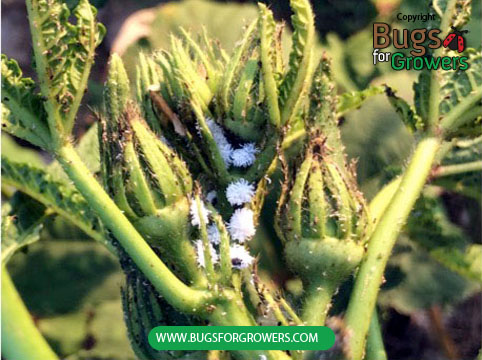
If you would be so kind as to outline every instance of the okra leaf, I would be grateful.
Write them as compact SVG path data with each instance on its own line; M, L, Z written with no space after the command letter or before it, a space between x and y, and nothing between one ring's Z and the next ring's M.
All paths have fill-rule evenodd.
M60 0L28 0L27 5L35 59L35 66L39 78L41 93L46 99L46 109L49 116L49 126L64 135L69 135L74 123L75 117L86 88L96 49L105 34L105 28L95 20L96 10L87 0L81 0L73 10L72 14L75 18L74 22L70 21L71 14L65 2Z
M406 236L400 239L388 266L386 274L387 284L393 283L390 273L404 274L397 285L389 289L385 287L379 298L380 304L389 305L406 314L422 309L427 309L434 305L450 304L472 294L480 289L482 282L482 273L480 268L481 254L480 245L471 244L468 238L461 229L449 220L440 199L427 190L424 196L418 200L406 226Z
M40 152L17 144L17 143L13 137L6 133L1 133L1 152L4 156L12 158L19 162L29 163L39 167L45 166L45 163Z
M452 7L448 9L448 6L451 2L448 0L434 0L432 4L433 9L439 16L441 18L446 14L451 17L448 26L453 26L459 29L460 28L467 24L470 19L472 6L471 1L460 0L456 0Z
M439 84L439 71L424 69L420 71L417 81L413 83L414 97L414 103L417 114L421 118L424 128L430 125L434 125L438 105L440 103ZM440 0L431 3L431 9L435 14L434 19L429 21L428 26L435 28L441 28L441 22L444 22L444 27L450 15L446 12L447 0ZM429 57L442 50L432 51L430 48L425 56ZM447 31L447 29L440 29L443 31Z
M385 275L386 283L382 288L378 300L382 306L391 306L401 313L410 314L416 311L428 309L435 305L443 306L459 302L474 293L480 286L469 282L463 277L437 262L427 253L411 242L400 239L389 262Z
M450 248L446 247L436 248L429 251L430 256L438 261L438 262L454 272L466 278L482 284L482 271L480 265L482 262L482 245L478 244L468 245L465 249Z
M344 116L348 112L355 109L361 107L366 100L373 96L384 93L384 88L381 86L373 86L361 91L355 91L343 93L339 98L337 106L337 117Z
M418 79L418 81L413 84L414 96L414 102L417 114L422 120L423 124L427 124L430 110L430 101L431 87L432 79L430 70L423 69L420 72Z
M14 162L10 159L2 155L1 169L2 171L2 179L5 184L13 186L23 193L34 199L53 211L66 218L76 225L90 236L98 240L102 240L100 223L83 197L74 187L65 181L58 180L44 170L28 164Z
M425 196L419 199L407 224L407 232L410 238L427 251L432 258L449 269L468 279L482 284L482 270L479 263L482 259L482 253L479 245L471 245L469 240L462 230L450 221L439 198L429 196Z
M482 97L482 87L480 83L480 75L472 76L480 73L480 64L473 49L467 49L462 55L468 57L468 69L460 63L459 67L455 70L447 71L425 69L420 72L419 79L414 85L415 96L414 101L417 112L425 126L433 127L439 125L451 136L456 134L467 123L472 123L471 130L481 128L477 126L481 116L480 101ZM452 1L444 0L437 0L432 3L432 8L437 15L435 20L430 22L428 26L442 29L440 37L444 37L451 27L455 27L459 29L469 21L471 5L469 1L459 0ZM441 46L426 56L435 56L439 61L441 57L451 52ZM473 124L474 119L478 120Z
M17 192L10 200L2 205L2 218L1 233L2 237L1 246L1 260L4 266L15 252L24 247L39 240L43 223L49 215L44 206L38 202L21 193Z
M447 71L442 74L441 88L440 91L441 101L439 109L440 115L444 117L441 121L441 126L451 135L455 135L480 134L480 130L482 119L482 53L473 49L468 49L461 55L467 57L468 69L464 70L459 69L451 71Z
M440 166L434 169L433 176L434 178L433 183L450 191L456 192L480 201L481 200L480 187L482 180L482 173L480 170L482 151L482 135L477 138L468 140L458 140L448 154L443 159Z
M416 132L416 131L421 129L423 125L420 116L416 113L414 108L403 99L397 96L395 92L389 87L385 85L385 92L388 98L389 102L392 106L403 122L412 133Z
M35 145L48 149L50 142L50 136L47 124L47 115L44 109L42 96L37 93L34 81L30 78L25 78L17 62L2 55L1 73L2 83L2 128L9 133L25 140Z
M442 161L441 165L449 165L462 164L475 161L480 160L482 153L482 135L474 139L462 140L458 140L454 145L450 151L445 155Z

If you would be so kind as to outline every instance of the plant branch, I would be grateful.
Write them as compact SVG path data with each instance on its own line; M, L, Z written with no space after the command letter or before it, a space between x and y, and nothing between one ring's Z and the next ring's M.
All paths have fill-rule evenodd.
M431 71L430 76L429 105L428 103L428 130L433 133L435 129L435 127L439 122L440 89L440 71ZM441 19L440 30L441 28L444 34L440 34L441 38L444 38L449 29L449 23L452 18L453 13L457 2L456 0L448 0L445 10ZM443 47L437 48L434 53L434 56L439 56L439 53L443 50Z
M369 205L370 215L372 219L374 228L377 225L381 217L388 206L391 200L396 193L400 185L401 177L400 177L393 180L382 188L372 200Z
M367 339L366 352L365 360L388 360L387 355L385 351L377 311L374 311L372 315L370 326Z
M50 91L50 81L47 73L48 65L44 55L48 50L41 35L41 29L42 19L38 12L33 0L26 1L28 16L30 27L30 31L32 38L32 44L36 67L35 67L42 95L48 100L43 103L48 114L48 123L50 132L54 145L56 146L61 142L60 138L64 133L64 129L62 123L55 105L55 98Z
M8 273L7 269L3 266L1 287L2 293L1 315L2 358L4 357L8 360L15 360L19 359L26 360L33 360L37 359L48 360L59 360L58 356L52 350L35 325L29 313L15 287Z
M297 325L303 325L303 323L302 321L295 312L292 308L290 304L288 304L286 300L282 297L280 297L280 303L283 308L288 314L291 318L293 322Z
M301 317L305 325L310 326L323 326L325 323L326 317L331 305L331 301L335 290L329 282L319 282L317 285L313 284L308 288Z
M305 129L300 129L298 130L290 132L285 138L284 138L281 146L283 150L287 150L288 149L294 144L301 141L306 135L306 133Z
M474 119L481 114L481 108L476 105L481 101L482 97L482 87L478 87L476 90L466 97L451 110L442 120L440 124L442 128L445 132L451 132L464 125L465 123ZM473 109L471 108L476 107Z
M359 360L363 358L365 342L383 275L389 256L397 238L415 202L419 196L430 173L440 143L438 139L430 137L422 140L418 145L402 178L396 193L391 200L369 239L367 253L360 266L350 300L346 316L346 325L352 333L349 344L350 354L350 359Z
M465 163L449 165L441 166L436 168L433 173L432 176L437 178L442 177L460 174L469 172L473 172L482 171L482 160L474 161Z
M70 178L103 222L106 227L110 229L122 246L138 267L170 304L182 311L188 313L196 313L201 312L201 308L209 297L209 293L205 291L192 289L177 278L154 252L108 195L83 163L71 144L66 144L57 151L57 158Z
M267 288L265 292L264 290L263 293L265 300L268 304L268 305L271 309L275 317L279 322L281 325L285 326L289 326L289 322L288 321L281 310L280 306L279 305L274 299L268 289L267 291Z
M256 322L246 308L241 294L230 290L225 290L223 295L219 297L216 309L210 314L208 318L214 325L225 326L257 326ZM233 351L235 359L244 360L260 359L262 354L269 360L291 360L291 357L286 354L285 352L276 350L266 351L251 351Z

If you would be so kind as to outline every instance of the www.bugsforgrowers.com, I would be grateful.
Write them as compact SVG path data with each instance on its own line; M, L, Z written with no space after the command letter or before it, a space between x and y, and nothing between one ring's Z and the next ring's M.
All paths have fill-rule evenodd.
M234 332L193 333L165 332L158 332L155 334L157 342L166 343L164 342L173 343L257 343L318 343L318 333L286 333L282 332L268 333Z
M279 350L318 350L329 349L335 343L335 336L333 331L327 327L319 326L265 326L261 327L257 326L158 326L151 330L148 337L149 344L156 350Z

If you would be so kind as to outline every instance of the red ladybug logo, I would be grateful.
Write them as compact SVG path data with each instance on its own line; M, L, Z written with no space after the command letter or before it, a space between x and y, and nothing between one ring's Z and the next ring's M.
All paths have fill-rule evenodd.
M443 46L452 50L456 50L460 53L464 51L465 47L465 40L463 36L463 34L468 33L468 30L458 30L454 27L453 26L451 27L453 31L449 34L448 35L443 42Z

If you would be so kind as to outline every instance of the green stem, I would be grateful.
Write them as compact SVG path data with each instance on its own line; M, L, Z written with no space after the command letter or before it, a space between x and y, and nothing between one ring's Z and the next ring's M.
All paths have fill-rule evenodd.
M209 293L201 290L192 289L177 278L159 258L111 199L84 164L71 144L66 144L57 151L57 159L62 165L65 171L92 208L96 212L107 228L109 228L127 253L145 275L170 304L182 311L188 313L195 313L200 312L208 297Z
M440 91L440 71L430 71L430 84L429 95L428 114L427 118L428 124L428 129L432 134L436 131L435 127L439 122ZM455 9L456 4L457 0L448 0L445 9L443 16L442 16L440 28L444 35L440 34L441 38L444 38L449 29L449 22L451 21L453 13ZM443 46L434 51L434 56L438 57L443 50Z
M441 20L440 28L442 31L439 35L441 39L444 39L448 34L450 30L450 26L449 28L450 23L454 18L454 14L456 10L457 2L457 0L448 0L446 4L445 9L441 9L439 10L444 12L443 13ZM440 47L434 51L437 56L444 51L444 47Z
M377 311L374 311L372 316L369 330L367 340L366 353L365 360L387 360L387 355L384 348L383 340L379 321Z
M299 142L306 136L306 132L305 129L300 129L298 130L289 132L289 134L284 138L281 146L283 150L287 150L288 149L293 145Z
M297 325L303 325L303 323L302 321L295 312L290 305L282 296L279 301L284 310L286 311L291 318L293 323L294 322Z
M442 120L440 124L442 129L446 132L450 133L456 130L462 126L466 123L475 119L480 113L480 107L477 107L477 103L479 103L482 98L482 87L478 87L478 88L465 98L452 109Z
M57 151L57 158L70 178L107 227L112 231L116 238L136 264L156 288L166 299L170 303L181 311L187 313L206 313L202 311L208 301L214 301L218 303L216 310L206 317L215 325L233 325L237 326L256 325L254 320L245 308L242 298L233 294L218 300L212 299L206 291L192 289L180 281L157 256L102 188L83 163L71 144L66 144ZM279 351L267 351L269 360L290 360L289 356ZM240 359L244 360L253 359L253 352L238 352L236 356Z
M283 312L281 310L279 303L276 302L269 291L269 290L266 289L263 293L265 300L272 312L275 317L282 326L289 326L289 323Z
M47 360L59 360L58 356L52 350L35 325L29 313L15 287L8 273L7 269L3 266L1 288L2 292L1 311L1 334L2 356L7 360L34 360L38 359Z
M480 161L476 161L458 164L448 165L438 167L434 173L433 176L437 177L441 177L455 175L464 173L469 172L473 172L482 171L482 160L478 160Z
M372 219L374 228L377 225L381 217L385 211L394 195L395 195L400 185L401 177L400 177L393 180L382 188L372 200L369 205L370 215Z
M306 295L301 318L305 325L310 326L323 326L328 312L331 305L331 301L335 290L331 284L322 281L318 283L310 285Z
M220 301L215 310L209 317L209 319L213 325L224 326L256 326L256 322L248 311L240 294L227 290L220 299ZM282 351L251 351L233 351L234 358L238 360L248 360L259 359L261 355L265 355L268 360L291 360L291 357Z
M466 193L466 190L462 183L445 179L443 177L462 173L471 172L482 171L482 161L474 161L461 164L448 165L438 167L431 175L435 178L433 184L448 188L454 191L462 192L468 196L478 198L478 191ZM375 227L393 197L397 191L402 177L399 177L394 179L380 190L372 200L369 206L370 210L370 214L373 220ZM442 159L449 150L452 149L452 146L444 146L443 144L438 152L437 158Z
M62 136L65 134L62 122L58 112L58 105L55 99L55 96L51 94L50 87L50 78L47 73L48 66L46 58L44 54L48 50L45 45L44 39L42 35L41 25L41 18L38 12L38 5L31 0L26 2L28 16L30 27L30 31L32 38L32 46L36 65L35 67L39 83L40 91L47 100L43 103L48 115L48 124L53 145L52 148L60 144Z
M333 295L336 289L333 285L325 281L321 280L319 282L311 284L307 288L302 311L301 318L303 322L306 326L324 326L329 309L330 309ZM303 359L308 360L317 360L317 352L313 351L305 351L303 355Z
M360 266L350 300L346 316L346 325L352 334L349 344L351 359L358 360L363 359L365 341L385 268L389 257L398 235L402 228L429 175L438 149L441 142L435 138L426 138L419 143L402 178L397 192L391 200L370 238L368 244L367 253Z

